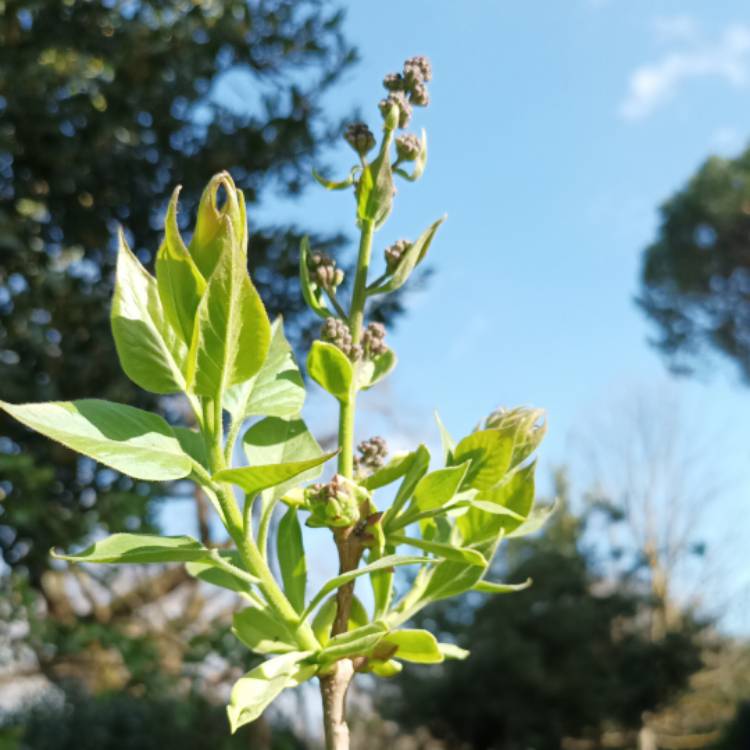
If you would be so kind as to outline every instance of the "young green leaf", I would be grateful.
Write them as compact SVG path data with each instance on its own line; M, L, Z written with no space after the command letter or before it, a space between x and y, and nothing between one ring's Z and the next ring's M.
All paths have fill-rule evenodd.
M354 166L345 180L337 181L328 180L313 169L312 172L313 177L320 185L329 190L341 190L352 186L356 178L358 172L362 170L360 166Z
M247 673L234 684L227 711L232 733L242 726L253 721L260 716L268 705L286 688L298 685L313 676L316 670L315 666L306 666L299 664L312 654L309 650L305 652L293 652L271 658Z
M156 257L155 268L158 292L167 320L188 347L192 341L196 312L201 298L206 288L206 283L182 239L177 222L177 205L180 189L179 185L173 192L165 219L165 237Z
M188 385L195 394L218 398L231 386L246 381L258 372L266 359L270 345L271 327L264 306L247 273L245 258L237 242L231 242L232 234L228 232L221 235L225 240L221 254L198 308L195 328L188 361Z
M354 373L352 363L340 349L330 342L314 341L308 355L307 362L307 369L310 376L325 390L342 403L348 403L352 396Z
M199 431L175 425L172 429L184 453L193 459L205 469L209 471L209 464L205 441L202 434Z
M304 385L298 368L294 360L290 346L284 335L282 318L278 317L273 323L271 329L272 334L270 346L266 359L258 373L243 383L228 388L224 397L224 406L234 421L253 416L293 417L301 411L305 397Z
M532 585L532 579L528 578L525 582L518 584L495 583L483 580L476 583L471 589L481 593L496 594L500 594L513 593L527 589Z
M453 452L453 463L457 465L471 460L471 464L466 480L466 486L484 491L496 485L502 480L509 468L514 444L515 430L504 430L490 429L472 433L460 441Z
M430 461L430 453L424 445L420 444L414 452L414 456L399 488L392 504L385 512L382 522L383 528L387 531L395 520L406 502L412 497L415 488L420 480L426 474Z
M308 616L329 593L362 575L368 574L374 571L406 565L422 565L435 562L432 558L424 557L391 555L379 559L375 562L344 573L328 580L314 596L301 616L303 620Z
M525 521L507 534L508 538L514 538L526 536L537 532L542 529L551 516L556 512L558 506L556 501L550 505L538 508L534 508L529 514Z
M455 449L456 444L448 432L437 411L435 413L435 419L439 430L443 452L444 461L447 466L453 463L453 452Z
M0 408L28 427L78 452L132 477L139 479L168 481L187 477L192 471L192 461L183 451L174 432L160 416L132 407L96 399L87 399L71 402L54 402L14 405L0 401Z
M317 654L318 663L326 663L352 656L364 654L371 650L384 636L388 630L387 626L381 622L374 622L331 638L327 645Z
M411 452L394 455L389 462L382 467L360 481L362 486L371 491L387 485L395 481L405 475L413 463L415 458L416 452Z
M372 659L368 661L367 670L379 677L384 678L390 678L400 674L404 666L397 661L392 659L384 661Z
M248 607L234 614L232 631L236 637L253 651L260 654L279 654L293 652L298 648L295 637L282 620L274 616L270 610L264 610L253 607Z
M431 472L420 479L415 488L411 506L417 512L426 511L445 506L455 497L467 473L469 466L468 462L459 465L441 469Z
M440 663L444 661L444 656L435 637L429 631L420 629L404 629L388 633L377 645L375 652L388 651L391 657L415 663L430 664Z
M243 571L242 576L234 575L224 567L218 567L216 561L212 558L207 560L195 561L186 563L185 567L188 574L207 583L239 593L247 593L252 575ZM222 551L221 556L225 561L237 567L238 561L238 555L236 551Z
M381 151L373 162L365 167L360 176L356 189L358 219L362 222L372 222L376 228L380 227L391 212L394 192L392 172L388 150L390 139L390 134L388 134L381 145Z
M470 589L479 581L485 570L482 566L450 561L444 561L436 566L430 575L430 579L421 598L424 603L430 603L442 599L458 595Z
M392 292L400 288L406 282L416 266L423 260L439 227L447 217L443 216L435 222L414 242L401 259L397 267L387 280L375 287L368 288L368 294L372 295Z
M332 626L334 622L337 610L337 599L335 594L329 597L318 609L312 623L312 628L315 636L323 647L330 641L330 634ZM367 624L369 620L366 609L359 599L355 596L352 596L352 605L348 625L348 630L352 630L363 626Z
M470 509L456 521L464 542L469 543L493 537L502 532L509 534L518 528L527 517L533 504L535 491L534 476L535 465L533 463L511 473L504 481L492 488L481 492L476 499L472 501ZM492 512L491 506L495 506L498 512Z
M210 556L211 551L189 536L163 536L148 534L117 533L96 542L84 550L74 555L69 555L52 552L53 558L79 563L132 563L136 564L186 562L203 560Z
M263 490L285 484L311 469L318 467L335 456L337 452L332 452L310 459L279 464L263 465L221 470L213 475L213 479L222 482L230 482L242 488L249 497L253 497Z
M307 578L307 571L301 527L299 522L296 508L289 507L279 523L277 538L277 554L285 593L290 602L297 612L302 612L304 608Z
M465 660L471 653L467 650L459 647L451 643L440 642L437 644L440 651L445 659Z
M246 433L243 440L244 448L249 464L256 465L282 464L317 459L324 455L322 450L302 419L285 419L269 417L254 424ZM293 480L281 483L275 487L272 494L274 498L279 497L299 483L317 478L321 472L320 463L295 476Z
M184 391L186 386L183 370L188 350L167 321L155 280L143 267L128 247L121 229L118 235L119 245L115 286L111 314L111 325L116 348L122 368L132 381L146 390L160 394L166 394Z
M325 319L333 314L328 307L323 297L323 293L313 282L310 276L309 261L310 253L309 240L306 235L301 241L300 250L300 259L299 266L300 284L303 296L307 304L316 314Z
M486 568L488 562L480 552L468 548L451 545L418 538L409 537L401 534L392 534L388 536L388 541L396 545L406 544L436 555L447 560L452 560L471 565L481 566Z
M365 380L359 382L359 388L363 390L367 390L371 388L386 377L395 367L397 363L397 357L394 351L389 349L368 363L372 366L367 370L367 374Z

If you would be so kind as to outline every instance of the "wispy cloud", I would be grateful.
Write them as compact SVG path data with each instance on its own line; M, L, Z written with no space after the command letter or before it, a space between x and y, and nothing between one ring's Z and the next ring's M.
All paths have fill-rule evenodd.
M725 29L718 39L707 41L702 38L696 25L683 16L671 19L661 19L657 24L657 31L662 37L666 34L686 45L683 49L670 51L657 61L637 68L630 77L628 91L619 108L619 113L624 119L632 121L644 119L673 97L681 86L690 80L702 78L718 78L735 87L744 87L750 80L750 25L732 24Z

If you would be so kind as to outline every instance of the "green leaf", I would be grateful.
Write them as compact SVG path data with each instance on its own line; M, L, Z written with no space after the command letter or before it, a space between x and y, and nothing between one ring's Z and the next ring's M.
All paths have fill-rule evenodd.
M468 650L461 648L454 644L450 643L439 642L437 645L444 658L448 659L465 660L471 654Z
M290 507L281 519L278 529L277 542L277 553L285 594L297 612L302 612L304 608L307 578L306 560L304 550L301 527L299 522L296 508Z
M417 484L414 491L412 505L416 511L426 511L447 505L456 496L470 466L468 462L455 466L436 470L422 477Z
M80 563L132 563L136 564L186 562L203 560L210 556L211 551L189 536L164 536L145 534L117 533L93 544L84 550L74 555L68 555L52 552L53 558Z
M514 538L526 536L537 532L542 529L551 516L556 512L558 506L557 502L550 505L533 509L523 523L507 534L508 538Z
M467 548L416 538L408 537L401 534L393 534L388 537L389 542L396 544L406 544L434 554L447 560L453 560L471 565L486 567L489 563L480 552Z
M209 466L208 454L203 436L199 431L178 426L171 427L175 434L183 452L193 459L207 470Z
M353 656L367 654L384 636L388 630L387 626L381 622L374 622L331 638L327 645L318 653L317 660L321 663L326 663Z
M119 244L115 285L111 314L111 325L116 348L121 365L127 376L135 383L146 390L160 394L168 394L184 391L186 386L183 368L187 354L187 348L167 322L159 296L156 281L143 267L128 247L121 229L118 235Z
M283 654L268 660L246 674L236 682L232 689L230 701L227 710L232 733L242 726L253 721L261 715L265 709L284 689L298 685L313 676L316 670L315 666L304 666L299 663L310 656L312 651Z
M302 238L300 249L300 262L299 266L300 280L300 284L303 296L307 304L316 314L325 319L333 314L328 307L323 297L323 293L312 280L310 276L309 263L310 250L308 236Z
M71 402L54 402L14 405L0 401L0 408L28 427L76 451L131 477L146 480L174 480L188 476L192 469L192 461L182 450L174 432L161 417L133 407L95 399L88 399Z
M402 257L397 267L387 280L378 286L367 290L369 295L381 294L397 290L405 283L415 268L424 258L439 227L447 217L443 216L422 233Z
M321 175L314 169L312 171L313 176L316 181L325 188L329 190L341 190L350 187L354 184L357 173L362 169L358 165L352 168L348 177L340 181L332 181L327 179Z
M243 383L230 387L226 392L224 398L224 406L234 421L253 416L293 417L301 411L305 397L304 385L298 368L294 360L290 346L284 335L282 318L278 317L271 327L272 336L269 350L265 362L258 373Z
M218 398L231 386L246 381L258 372L266 359L270 345L271 327L264 306L247 273L245 257L237 243L231 241L232 233L223 233L225 241L221 255L197 310L196 323L188 361L188 385L196 394Z
M315 340L312 345L307 358L307 369L310 376L325 390L342 403L348 403L352 396L352 388L354 377L354 370L351 362L341 350L333 344Z
M248 607L234 614L232 631L236 637L253 651L260 654L279 654L293 652L297 648L295 636L282 621L276 618L270 610L264 610L253 607Z
M387 485L395 481L405 475L413 463L415 458L416 452L408 452L393 456L389 462L369 476L359 481L362 486L371 491Z
M518 584L495 583L487 581L480 581L473 586L472 590L482 593L495 594L503 594L512 593L524 590L528 588L532 585L532 579L528 578L525 582Z
M221 470L213 475L212 479L223 482L230 482L242 488L251 499L263 490L285 484L311 469L318 467L336 455L335 451L310 459L279 464L263 465Z
M492 488L484 491L472 502L469 510L456 521L464 542L469 543L497 536L501 531L509 534L515 530L524 522L532 508L535 493L534 476L535 465L533 463L512 473L504 481ZM493 504L497 510L492 509Z
M466 486L482 490L487 490L496 485L502 480L509 468L513 450L515 434L514 430L504 430L491 429L475 432L464 438L459 442L454 451L452 464L460 464L466 461L472 461L466 480Z
M444 656L435 637L429 631L420 629L404 629L388 633L380 642L376 649L376 653L381 650L389 649L389 656L414 663L431 664L444 662Z
M313 632L318 641L324 646L330 641L330 634L337 610L337 599L335 594L329 597L318 609L312 623ZM348 625L348 630L361 627L367 624L369 619L366 611L360 600L355 596L353 596Z
M434 563L433 558L423 557L390 555L382 558L372 563L347 572L328 580L311 600L300 619L304 620L329 593L362 575L368 574L374 571L384 569L406 565Z
M435 419L439 430L443 452L444 461L446 465L450 465L453 461L452 459L456 444L450 435L442 421L437 411L435 413Z
M167 320L188 347L192 341L196 312L201 298L206 288L206 283L182 239L177 222L177 205L180 188L178 185L173 192L165 219L165 237L156 257L155 268L158 292Z
M472 588L485 572L485 568L477 565L472 565L451 561L444 561L437 565L431 573L429 581L421 598L426 603L458 595Z
M390 678L400 674L404 667L396 660L389 659L385 661L377 660L370 660L368 664L368 670L377 676L383 678Z
M391 524L397 517L404 505L411 497L419 481L427 471L430 461L430 453L424 445L420 444L414 452L412 461L397 492L392 504L386 511L382 521L383 528L387 531Z
M386 377L395 367L397 363L397 357L393 350L388 349L373 360L369 362L371 366L368 371L364 382L359 382L359 387L363 390L367 390L371 388Z
M193 577L210 584L239 593L244 593L248 591L250 583L250 574L244 573L244 578L236 576L224 568L218 567L214 559L202 561L188 562L185 566L187 573ZM236 552L228 551L222 551L220 556L233 565L238 565L238 556Z
M374 619L385 616L391 605L393 594L394 568L378 569L370 574L370 582L373 594L374 612ZM383 548L382 552L376 548L371 548L368 562L372 563L384 556L389 556L395 554L396 549L394 545L386 543Z

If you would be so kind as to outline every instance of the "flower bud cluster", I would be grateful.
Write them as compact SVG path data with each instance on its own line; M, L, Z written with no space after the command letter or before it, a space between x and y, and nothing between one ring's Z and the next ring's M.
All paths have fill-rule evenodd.
M422 149L422 145L418 137L413 134L406 134L396 137L396 152L399 161L415 161L420 154Z
M321 338L322 340L333 344L346 354L350 360L355 361L361 358L362 354L362 346L352 344L352 339L351 332L347 324L342 320L332 317L327 317L321 329Z
M375 471L383 466L388 451L386 442L382 437L376 436L360 442L356 449L360 455L354 457L354 466L357 474Z
M429 102L429 95L426 84L431 80L432 72L429 60L422 56L408 58L404 64L402 73L391 73L385 76L383 84L389 93L387 97L380 102L380 108L384 118L387 118L389 112L394 103L399 108L398 128L403 128L407 126L410 120L412 111L410 106L427 106Z
M405 239L401 239L396 242L385 249L384 254L388 273L393 273L396 269L401 261L402 258L412 245L412 243Z
M344 137L347 142L361 157L367 153L375 146L376 140L374 135L366 124L359 122L348 126L345 132Z
M312 280L321 288L329 291L333 291L344 281L344 273L341 269L337 269L335 261L331 257L324 253L317 252L310 255L309 264Z
M310 510L311 514L308 524L312 526L343 527L352 526L360 520L360 505L369 498L368 492L341 475L337 474L326 484L314 484L307 488L304 493L306 503Z
M365 358L372 359L388 351L387 347L384 340L386 333L386 329L382 323L373 322L368 325L362 336L362 347Z

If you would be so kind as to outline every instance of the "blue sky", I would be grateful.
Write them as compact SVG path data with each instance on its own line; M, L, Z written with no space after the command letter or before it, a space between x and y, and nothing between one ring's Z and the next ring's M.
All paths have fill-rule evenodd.
M360 437L376 430L398 445L422 439L437 440L431 414L436 407L454 435L462 435L497 405L534 404L549 412L549 436L541 453L542 477L561 462L578 465L570 437L586 420L635 388L655 388L682 405L701 430L721 435L714 471L729 478L728 491L717 497L704 535L724 554L730 547L728 532L742 518L750 485L747 472L750 392L739 383L730 365L718 366L712 377L691 381L670 379L658 354L647 345L648 323L634 305L641 250L655 235L658 207L712 153L730 155L740 151L750 134L750 9L740 1L588 0L505 2L498 0L386 2L351 2L345 27L363 60L329 99L329 107L340 114L357 105L373 129L379 126L378 103L381 77L414 53L433 59L432 106L415 114L414 127L428 129L430 159L424 179L416 185L400 185L393 217L376 238L376 257L395 238L413 238L444 212L449 215L429 254L434 274L427 290L411 296L410 312L388 340L400 356L399 369L385 388L365 398ZM270 196L260 210L263 219L292 218L311 229L353 229L351 196L313 188L297 203ZM750 555L741 544L726 555L732 574L722 580L719 601L733 601L727 626L746 630L750 625L747 589L750 579ZM333 404L313 394L309 420L323 431L335 420ZM351 164L351 154L344 142L329 158L343 176Z

